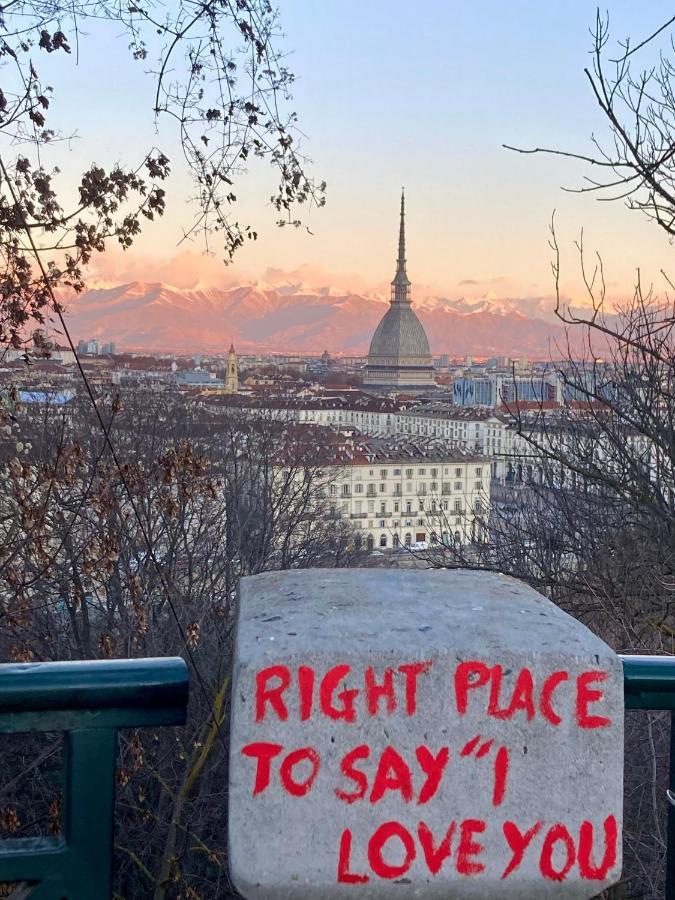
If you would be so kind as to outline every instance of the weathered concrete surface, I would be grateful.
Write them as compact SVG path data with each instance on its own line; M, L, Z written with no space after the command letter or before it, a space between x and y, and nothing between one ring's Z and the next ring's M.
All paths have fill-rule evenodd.
M620 876L623 752L623 681L620 661L602 641L533 590L505 576L465 571L406 572L368 569L281 572L243 578L233 679L229 817L230 866L234 882L244 896L261 900L356 898L591 898ZM372 682L389 689L378 696Z

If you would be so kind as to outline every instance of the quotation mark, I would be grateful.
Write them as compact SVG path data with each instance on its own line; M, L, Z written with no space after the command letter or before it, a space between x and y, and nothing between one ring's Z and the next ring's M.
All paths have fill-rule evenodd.
M509 749L501 745L496 752L494 760L494 782L492 796L493 806L498 806L503 802L505 794L510 760ZM494 739L484 739L482 735L478 734L467 742L459 753L462 758L473 756L477 759L481 759L487 756L493 748Z

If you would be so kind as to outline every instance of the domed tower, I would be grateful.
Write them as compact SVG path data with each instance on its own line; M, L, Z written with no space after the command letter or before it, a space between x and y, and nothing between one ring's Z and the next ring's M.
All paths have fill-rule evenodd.
M407 390L419 391L433 389L435 385L433 364L426 333L411 304L411 283L406 274L405 241L405 216L404 195L402 191L397 269L391 285L390 307L378 325L371 342L363 385L367 389L380 391Z

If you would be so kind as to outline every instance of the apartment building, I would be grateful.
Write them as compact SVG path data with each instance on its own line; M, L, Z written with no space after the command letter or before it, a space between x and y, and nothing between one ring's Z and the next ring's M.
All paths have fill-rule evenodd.
M391 549L426 541L431 546L438 541L462 543L487 540L486 517L490 499L490 462L478 454L466 452L436 439L413 440L399 437L362 440L353 444L352 451L341 455L327 489L327 509L330 514L348 519L362 535L362 543L370 549Z

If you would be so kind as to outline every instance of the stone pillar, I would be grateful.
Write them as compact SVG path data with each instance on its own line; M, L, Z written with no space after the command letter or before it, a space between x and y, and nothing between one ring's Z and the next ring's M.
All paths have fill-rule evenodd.
M230 872L239 891L250 900L365 898L592 898L620 878L623 781L623 676L620 661L605 643L538 593L509 577L482 572L344 569L269 573L242 579L233 679L229 807Z

